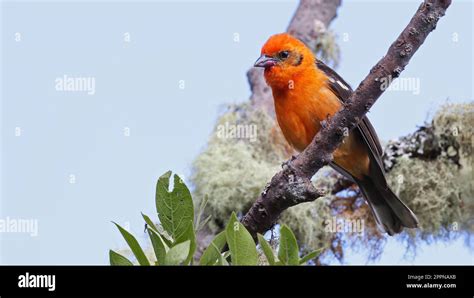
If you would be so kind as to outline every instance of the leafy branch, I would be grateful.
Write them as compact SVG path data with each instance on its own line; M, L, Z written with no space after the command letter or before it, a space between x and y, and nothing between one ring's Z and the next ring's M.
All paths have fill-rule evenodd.
M155 224L147 215L142 214L153 249L154 255L154 260L149 259L135 237L125 229L115 223L131 250L139 265L146 266L153 265L192 265L196 248L196 231L205 224L206 220L201 222L202 211L206 205L202 203L195 222L192 198L188 188L178 176L174 174L174 188L169 192L169 184L171 177L171 172L167 172L158 179L156 190L156 207L160 224ZM232 213L225 230L215 236L213 240L200 257L199 265L257 265L259 261L259 254L255 243L251 235L245 227L238 219L235 213ZM262 250L270 265L301 265L318 256L321 250L315 251L301 258L299 256L299 248L293 233L288 227L282 226L280 232L280 246L276 257L269 243L259 234L259 240ZM109 250L110 265L133 265L133 262L117 252Z

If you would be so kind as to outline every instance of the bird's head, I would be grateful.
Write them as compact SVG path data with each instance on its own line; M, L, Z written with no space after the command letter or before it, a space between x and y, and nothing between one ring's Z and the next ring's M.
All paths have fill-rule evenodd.
M292 36L286 33L272 35L264 45L261 50L261 55L255 63L254 67L261 67L265 69L264 73L266 81L272 88L285 87L291 82L297 80L299 76L303 75L308 69L314 69L315 59L312 52L304 43Z

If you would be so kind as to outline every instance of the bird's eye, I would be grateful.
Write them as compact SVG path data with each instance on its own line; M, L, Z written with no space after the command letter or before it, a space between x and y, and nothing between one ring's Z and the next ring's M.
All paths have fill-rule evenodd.
M279 58L283 60L289 57L289 52L287 51L282 51L278 53Z

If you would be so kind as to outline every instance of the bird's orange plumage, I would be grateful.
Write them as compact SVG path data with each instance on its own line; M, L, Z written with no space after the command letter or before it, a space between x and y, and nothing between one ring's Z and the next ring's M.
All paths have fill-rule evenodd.
M315 58L311 50L300 41L287 34L278 34L271 37L262 48L261 56L254 65L258 67L265 67L264 76L273 93L276 114L279 125L287 141L298 151L304 150L311 142L321 127L321 123L331 117L340 110L343 101L348 99L352 91L340 76L323 63ZM369 120L364 117L359 123L357 127L346 136L343 142L333 154L334 158L331 166L356 182L367 201L378 223L391 235L401 232L404 227L416 228L418 224L416 217L413 213L392 191L385 180L382 158L382 150L376 134Z
M303 43L286 34L278 34L269 39L261 51L262 55L272 56L283 49L299 53L302 57L301 64L295 66L291 63L275 67L265 69L265 79L272 89L275 103L275 109L279 125L286 139L296 150L301 151L307 147L321 127L321 122L334 115L341 107L341 102L328 86L328 77L316 67L314 55ZM334 161L353 175L359 177L368 172L369 156L365 145L350 135L334 153Z

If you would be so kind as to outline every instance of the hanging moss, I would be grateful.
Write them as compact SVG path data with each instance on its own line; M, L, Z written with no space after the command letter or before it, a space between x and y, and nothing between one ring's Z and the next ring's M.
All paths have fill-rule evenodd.
M331 30L326 30L317 35L316 40L316 45L314 51L317 57L327 64L333 66L331 67L336 68L339 63L340 57L340 49L338 44L336 41L336 34Z
M457 160L458 167L457 180L464 209L463 218L463 223L466 225L470 232L474 232L474 171L473 173L474 159L474 102L461 104L447 104L440 109L434 118L433 125L435 128L435 133L441 140L441 145L444 149L443 156L452 160Z
M393 189L406 204L412 209L419 219L420 225L420 230L424 233L432 234L436 235L441 233L441 227L447 227L455 223L460 223L462 220L462 208L461 189L458 178L456 165L441 157L433 161L424 161L419 159L401 158L389 174L389 184L393 185Z
M312 202L304 203L295 206L286 210L281 217L280 222L289 226L296 236L304 251L308 251L328 246L333 235L325 231L325 224L331 217L330 203L332 198L326 197L324 198L320 198Z
M220 118L211 136L206 150L198 156L193 165L193 173L191 180L195 187L194 194L195 201L199 202L205 195L209 195L208 208L208 213L212 215L211 228L215 231L222 228L232 211L244 211L248 209L269 180L280 168L281 163L288 157L283 140L278 141L279 136L272 118L261 111L251 111L248 105L230 107L229 111ZM218 130L224 127L235 128L238 126L256 128L256 137L252 139L248 136L240 137L228 135L219 135Z

